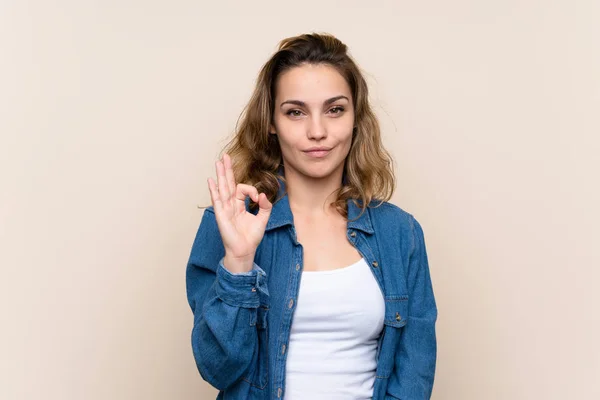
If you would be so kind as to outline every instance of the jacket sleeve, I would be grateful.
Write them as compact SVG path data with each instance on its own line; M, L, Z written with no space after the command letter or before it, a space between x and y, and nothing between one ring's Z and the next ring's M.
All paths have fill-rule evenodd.
M419 223L411 216L412 226L412 249L409 259L407 275L409 301L408 320L404 327L395 359L394 372L390 378L386 399L419 400L430 399L433 388L437 349L435 327L437 316L437 309L432 286L423 232Z
M225 252L212 207L208 207L204 213L193 245L186 271L186 285L188 301L193 313L192 348L197 367L203 379L219 390L224 390L244 377L253 362L258 345L258 337L256 328L257 308L268 303L268 293L266 283L266 273L255 263L253 270L244 274L232 274L224 268L223 261Z

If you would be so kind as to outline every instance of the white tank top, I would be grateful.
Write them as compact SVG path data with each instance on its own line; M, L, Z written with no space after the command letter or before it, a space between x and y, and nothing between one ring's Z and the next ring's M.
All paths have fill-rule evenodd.
M298 299L291 328L286 365L286 379L285 400L336 400L363 400L372 398L376 366L377 341L382 331L385 311L385 305L381 291L373 274L365 260L361 260L347 267L328 271L306 271L302 273Z

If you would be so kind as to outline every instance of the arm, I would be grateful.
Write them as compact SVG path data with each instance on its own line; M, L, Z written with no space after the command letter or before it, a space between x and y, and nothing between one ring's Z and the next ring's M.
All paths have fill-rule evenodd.
M268 301L265 273L255 264L253 270L244 274L232 274L222 265L225 252L212 207L205 211L193 245L186 273L186 284L188 301L194 315L194 321L192 333L192 347L198 370L203 378L218 390L223 390L241 379L249 368L257 352L258 338L255 322L258 305L266 305Z
M437 310L430 275L422 226L412 217L413 244L408 266L407 277L409 296L409 311L408 320L402 334L395 358L394 372L390 378L386 399L419 400L430 399L433 386L437 347L436 343L435 324L437 317Z

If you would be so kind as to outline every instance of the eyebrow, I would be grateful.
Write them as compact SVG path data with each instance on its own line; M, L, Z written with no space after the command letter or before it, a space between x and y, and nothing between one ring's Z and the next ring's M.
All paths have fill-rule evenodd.
M291 104L296 105L302 107L306 106L306 103L298 100L286 100L280 104L280 107L286 104ZM343 95L339 95L326 100L323 105L329 105L340 99L345 99L349 101L348 97L347 97Z

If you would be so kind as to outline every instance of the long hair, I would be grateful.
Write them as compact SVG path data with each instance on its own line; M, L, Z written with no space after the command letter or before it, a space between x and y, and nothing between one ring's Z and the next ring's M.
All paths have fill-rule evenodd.
M277 136L269 133L269 128L273 121L274 103L277 79L284 71L306 64L324 64L334 67L345 79L351 90L355 116L353 136L350 150L345 162L342 185L336 194L336 199L333 204L340 214L347 218L347 200L352 199L361 209L361 215L374 199L381 203L390 199L395 187L393 161L389 153L383 148L379 123L369 104L367 84L358 67L348 53L346 45L330 34L319 34L313 33L287 38L280 42L277 50L261 69L251 99L240 116L234 136L223 150L231 156L236 182L254 185L259 193L264 192L269 200L274 204L279 190L278 177L285 182L284 177L279 175L280 166L285 168ZM257 204L250 200L250 209L256 209Z

